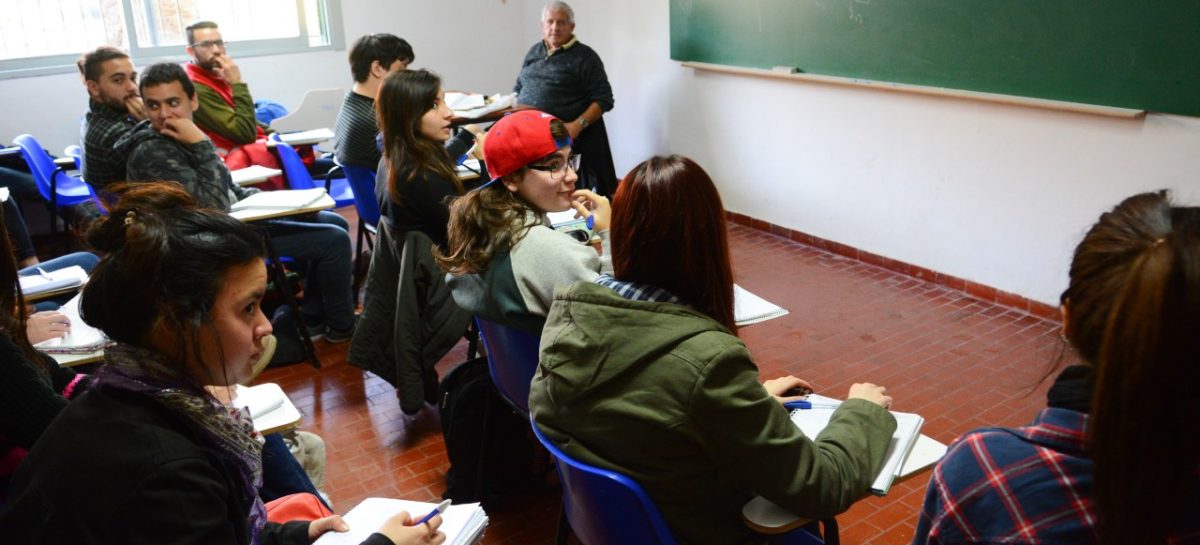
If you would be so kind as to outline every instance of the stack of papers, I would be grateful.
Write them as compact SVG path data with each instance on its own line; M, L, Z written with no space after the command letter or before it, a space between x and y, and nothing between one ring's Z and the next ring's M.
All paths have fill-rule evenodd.
M50 339L34 345L37 350L50 354L88 354L103 349L109 342L108 338L99 330L87 324L80 318L79 309L79 304L82 294L78 294L59 309L61 313L67 316L70 321L70 331L65 337Z
M512 93L507 95L496 94L487 98L490 102L473 108L459 109L451 106L455 116L460 118L473 119L478 118L497 111L514 106L516 103L516 94ZM450 105L449 98L449 94L447 94L447 104Z
M895 478L901 475L902 466L920 435L920 430L924 421L922 416L912 413L893 412L890 413L896 418L897 428L890 441L883 466L872 485L872 492L877 495L885 495L889 490ZM791 416L792 420L808 438L815 440L821 432L828 424L831 417L841 401L811 393L807 398L813 405L813 409L797 409L792 411Z
M27 297L65 291L81 286L88 278L86 271L79 266L72 266L53 271L43 271L39 268L40 274L19 277L19 284L23 295Z
M438 504L385 498L367 498L351 510L343 517L350 530L344 533L328 532L315 541L313 545L358 545L379 528L385 520L402 511L406 511L415 522L437 507ZM446 535L446 545L467 545L475 542L481 538L489 520L479 503L452 505L442 514L443 522L438 530Z
M445 92L445 104L454 111L465 111L483 107L486 102L484 95L472 93L450 92Z
M788 314L787 310L765 300L735 284L734 289L735 307L734 312L736 325L740 327L768 320Z
M325 188L317 188L298 190L285 190L265 191L254 194L233 204L230 209L231 212L254 209L263 210L285 210L300 209L313 205L326 195Z

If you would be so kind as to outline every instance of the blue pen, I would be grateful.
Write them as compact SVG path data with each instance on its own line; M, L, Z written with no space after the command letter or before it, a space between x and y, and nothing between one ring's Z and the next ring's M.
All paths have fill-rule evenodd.
M412 526L418 526L426 523L434 517L445 511L451 504L451 500L447 499L440 503L436 507L420 520Z
M586 220L585 224L589 231L594 229L594 213L593 215L589 215L586 219Z
M812 409L812 403L808 401L802 400L796 401L790 401L783 404L785 408L790 410L799 409Z

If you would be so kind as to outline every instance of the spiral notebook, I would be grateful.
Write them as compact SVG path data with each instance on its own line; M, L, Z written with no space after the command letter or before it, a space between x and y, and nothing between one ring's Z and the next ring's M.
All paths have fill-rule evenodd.
M762 298L735 284L734 289L734 301L735 305L734 314L736 325L740 327L768 320L786 315L789 311Z
M905 413L890 411L897 421L897 427L891 439L885 456L885 460L871 487L873 493L877 495L886 495L896 477L900 476L902 467L918 438L924 421L923 417L914 413ZM797 409L792 411L791 416L792 420L808 438L815 439L828 424L831 417L842 401L814 394L810 394L807 399L815 406L811 409Z
M403 500L373 497L364 500L345 514L343 519L351 529L346 533L328 532L315 541L313 545L358 545L379 528L385 520L402 511L406 511L414 520L418 520L435 508L438 504ZM479 503L470 504L452 505L442 514L443 521L438 530L446 534L446 545L467 545L476 542L481 538L489 520Z

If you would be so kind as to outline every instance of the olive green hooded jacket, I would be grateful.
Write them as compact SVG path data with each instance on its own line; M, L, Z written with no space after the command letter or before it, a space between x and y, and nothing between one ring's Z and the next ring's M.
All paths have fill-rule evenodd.
M791 422L788 411L761 386L757 368L744 344L713 319L682 305L629 300L597 284L581 283L557 290L541 339L541 361L530 391L530 410L539 428L568 454L584 462L618 471L638 482L652 498L681 543L752 543L764 540L743 524L740 509L757 494L805 517L822 518L840 513L869 492L872 480L880 468L896 422L887 410L864 400L847 400L834 414L828 427L816 438L808 438Z

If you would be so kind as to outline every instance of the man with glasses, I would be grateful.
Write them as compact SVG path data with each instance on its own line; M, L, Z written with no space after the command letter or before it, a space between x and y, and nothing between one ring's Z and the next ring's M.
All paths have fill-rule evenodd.
M195 85L199 106L194 115L195 122L212 141L228 167L235 170L253 165L259 165L271 168L279 168L276 158L267 151L265 125L260 124L255 117L254 101L237 64L228 54L225 42L216 23L211 21L200 21L186 27L187 53L193 60L184 67ZM283 187L282 177L274 177L267 182L275 189Z

